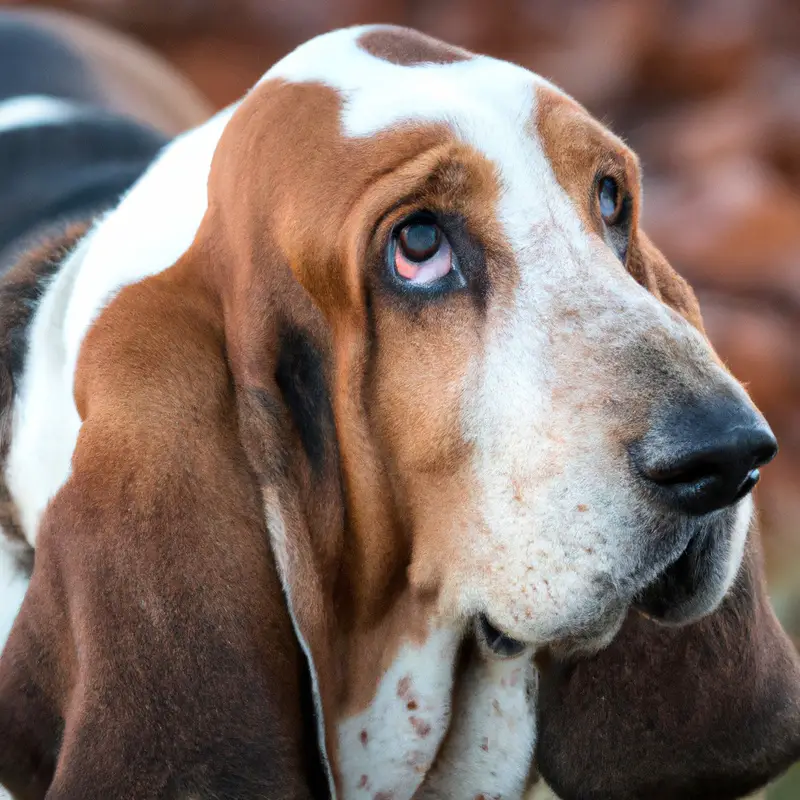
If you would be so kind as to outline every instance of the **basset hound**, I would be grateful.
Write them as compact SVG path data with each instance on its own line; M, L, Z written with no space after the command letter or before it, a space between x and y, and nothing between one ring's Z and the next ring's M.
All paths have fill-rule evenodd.
M708 344L694 296L641 230L640 166L631 150L572 99L536 74L400 28L369 26L332 32L307 42L271 68L242 101L168 144L115 207L18 259L1 286L4 535L22 563L36 553L30 580L22 572L4 598L19 607L0 661L0 780L17 799L282 798L514 800L541 776L563 799L735 798L762 785L800 757L800 666L768 603L750 492L776 447L769 427Z

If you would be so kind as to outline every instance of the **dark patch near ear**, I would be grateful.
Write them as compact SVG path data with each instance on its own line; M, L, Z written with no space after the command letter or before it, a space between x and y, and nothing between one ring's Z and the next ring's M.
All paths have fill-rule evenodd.
M31 321L50 279L56 274L64 259L90 227L90 220L73 224L55 226L47 231L31 248L22 253L0 279L0 362L14 382L18 381L23 369L27 350L28 331ZM8 399L3 391L3 402ZM4 405L0 413L7 410Z
M33 548L29 547L19 519L18 509L11 496L3 474L0 474L0 537L4 536L14 542L16 546L22 545L23 549L18 553L14 554L19 567L29 578L32 573L33 567ZM4 464L5 457L8 447L8 431L6 430L0 439L0 464ZM8 378L4 375L0 378L0 382L7 382ZM8 416L10 412L6 410L0 413Z
M241 406L240 415L244 432L248 441L257 443L257 450L251 453L251 466L255 471L261 485L270 484L287 477L290 463L289 452L285 438L278 434L285 425L285 409L279 398L263 388L251 387L240 395Z
M359 47L371 55L399 66L413 66L423 64L450 64L469 60L475 56L468 51L446 43L412 29L395 26L386 26L371 30L361 35L357 42Z
M303 447L315 473L319 474L324 468L328 443L333 434L334 421L330 398L327 388L322 357L308 335L295 328L288 328L281 336L275 376L276 382L289 409Z
M0 358L17 384L23 370L28 347L28 330L34 314L51 278L56 274L66 256L88 229L89 223L68 227L60 233L45 239L32 249L24 254L0 282Z

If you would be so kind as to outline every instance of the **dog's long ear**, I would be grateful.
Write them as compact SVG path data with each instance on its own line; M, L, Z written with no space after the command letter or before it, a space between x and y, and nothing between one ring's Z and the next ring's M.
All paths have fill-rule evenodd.
M235 315L237 330L230 333L230 352L233 368L241 441L261 492L263 512L295 632L308 660L318 727L318 743L326 760L332 759L336 741L326 741L322 708L334 705L339 661L336 657L331 603L343 548L344 504L330 388L331 357L325 324L299 284L290 279L288 268L276 259L261 286L270 288L263 295L256 287L246 302L257 306L243 316Z
M138 798L208 796L232 798L325 796L309 785L317 756L313 726L305 727L300 698L307 693L304 659L295 638L266 531L260 489L241 444L219 299L203 280L209 253L199 244L168 270L122 290L95 321L84 341L75 377L76 406L83 420L68 479L49 504L39 529L35 564L28 592L0 662L0 777L21 798Z
M324 760L330 761L337 744L327 740L322 710L333 705L338 672L331 605L343 547L344 507L329 382L330 360L326 341L308 308L306 298L297 297L299 287L287 287L284 293L273 282L274 305L261 307L262 326L239 356L247 357L259 334L268 337L256 357L258 368L234 373L240 434L250 467L260 487L264 517L296 635L304 651L311 677L318 742Z
M309 179L295 163L297 152L272 140L265 144L258 138L271 118L287 119L271 106L287 102L280 87L263 86L246 101L229 124L218 147L209 179L209 207L193 248L206 254L209 278L222 300L227 357L236 399L239 437L260 494L262 511L298 641L305 653L312 676L318 738L323 757L333 762L334 740L326 741L322 708L334 707L339 665L335 652L332 600L343 554L344 502L333 403L333 346L329 319L298 276L311 280L313 269L303 248L306 226L315 224L305 196L320 182ZM340 290L334 270L323 277L328 294ZM258 148L258 159L242 157ZM303 126L287 124L287 130L303 130ZM331 224L332 210L320 224ZM259 125L249 124L258 115Z
M765 589L757 534L752 532L739 578L723 604L714 614L685 628L667 628L633 613L611 645L592 659L571 664L553 664L543 670L539 696L540 726L537 759L541 775L563 800L599 800L740 798L766 783L800 757L800 664L796 653L772 612Z
M667 628L632 613L611 645L591 659L568 664L551 663L542 669L539 703L540 722L537 758L539 772L563 800L633 800L737 798L764 784L800 757L800 661L774 615L766 593L758 532L751 530L740 575L721 607L707 618L684 628ZM699 307L691 289L642 232L638 232L630 254L629 269L638 281L702 331Z

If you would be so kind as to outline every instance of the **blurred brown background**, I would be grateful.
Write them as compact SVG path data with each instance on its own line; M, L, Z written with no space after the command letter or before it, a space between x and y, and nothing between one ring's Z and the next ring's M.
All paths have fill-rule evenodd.
M150 44L188 74L217 107L236 99L278 58L312 35L340 26L379 21L410 25L468 48L516 61L555 81L626 138L641 155L645 170L645 221L652 237L699 292L710 337L737 376L745 381L776 432L782 452L766 472L758 493L774 600L784 622L800 644L800 278L800 6L797 0L65 0L40 4L75 10L123 29ZM798 786L777 792L774 797L800 797ZM25 0L0 0L0 5L23 5Z

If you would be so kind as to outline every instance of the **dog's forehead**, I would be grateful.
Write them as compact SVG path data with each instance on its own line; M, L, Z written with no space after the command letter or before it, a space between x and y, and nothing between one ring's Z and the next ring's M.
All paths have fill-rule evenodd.
M348 137L366 137L406 124L444 123L450 127L456 137L473 146L511 174L522 156L527 161L545 158L535 127L531 122L535 114L537 87L547 87L559 92L539 76L511 63L469 53L405 29L382 26L368 26L340 30L310 40L275 65L261 80L281 79L288 82L321 84L336 90L342 99L341 131Z
M502 197L498 210L508 238L514 245L522 247L534 225L559 217L558 224L579 236L580 224L564 186L562 160L552 157L562 146L563 127L542 125L540 117L562 106L570 116L569 133L573 154L580 151L583 140L618 150L625 147L570 97L540 76L514 64L459 49L411 30L389 26L363 26L326 33L300 46L270 69L261 81L320 85L335 91L341 99L339 124L343 137L358 140L410 126L445 125L454 137L484 156L494 168ZM567 170L574 172L574 156Z
M327 33L306 42L276 64L261 80L280 78L292 82L318 82L339 90L348 107L347 132L354 136L371 134L400 120L433 120L454 119L466 115L513 116L530 111L536 85L550 85L540 76L511 63L463 51L413 31L389 26L361 26ZM363 106L372 106L372 114ZM518 122L524 125L525 116Z

